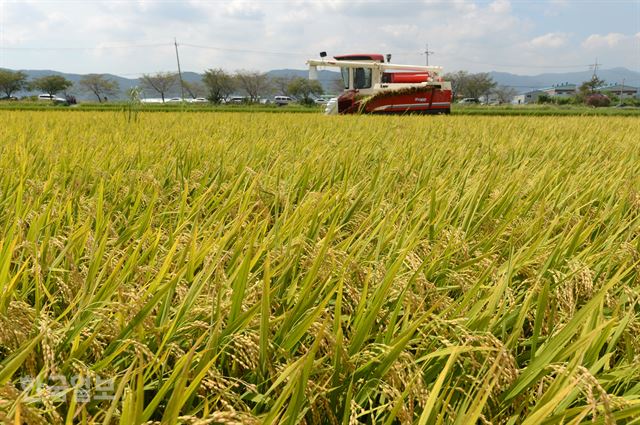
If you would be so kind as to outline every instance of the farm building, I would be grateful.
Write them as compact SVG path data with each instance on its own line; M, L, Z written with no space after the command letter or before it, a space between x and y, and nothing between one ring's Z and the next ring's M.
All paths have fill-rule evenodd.
M542 89L543 92L550 96L574 96L577 92L577 88L576 84L569 83L563 83L555 85L549 88Z
M517 104L529 104L537 102L540 95L545 94L545 92L540 90L535 90L527 92L515 96L512 101L512 103Z
M628 98L638 97L638 88L627 85L618 84L614 83L609 85L603 86L598 88L598 90L604 93L610 93L615 95L619 97Z
M560 83L562 84L557 84L550 87L534 90L515 96L512 103L517 104L525 104L536 103L541 95L546 95L552 97L567 97L574 96L577 92L577 88L576 84L568 83Z

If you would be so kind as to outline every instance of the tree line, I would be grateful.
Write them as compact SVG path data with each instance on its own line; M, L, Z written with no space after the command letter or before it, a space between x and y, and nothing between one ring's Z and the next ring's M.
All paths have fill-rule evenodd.
M470 73L466 71L459 71L443 75L443 80L451 82L452 88L452 95L453 99L462 98L479 98L484 96L488 99L492 94L501 103L509 103L517 93L514 88L502 85L498 85L488 73Z
M324 93L322 85L317 81L304 78L287 76L270 78L266 73L256 71L240 70L233 73L218 68L205 70L201 82L193 81L180 81L178 73L162 72L151 74L143 74L140 80L141 89L158 94L164 103L167 94L177 89L183 89L185 95L194 98L204 97L213 103L220 103L233 94L239 92L245 93L249 102L257 102L261 97L272 94L296 97L302 103L313 103L313 97ZM7 98L11 98L14 94L23 90L33 91L38 90L51 96L64 92L74 86L73 82L59 75L49 75L29 80L23 71L0 70L0 92ZM91 94L100 102L105 101L121 92L118 81L103 74L87 74L78 81L77 88L83 92Z
M303 103L313 103L313 97L324 93L322 85L317 81L304 78L287 76L271 77L259 71L241 70L231 73L219 68L205 70L200 81L183 81L181 87L178 73L170 72L162 72L151 74L143 74L140 80L141 89L158 95L164 102L167 95L177 89L183 89L185 97L198 98L203 97L213 103L220 103L234 93L244 93L250 102L256 102L262 97L273 94L296 97ZM509 86L498 85L488 73L470 73L466 71L453 72L443 75L444 81L451 81L453 98L476 98L494 96L501 103L508 103L518 92ZM39 90L52 96L70 89L74 84L60 75L48 75L28 81L26 73L20 71L0 70L0 92L7 98L22 90ZM121 91L118 81L103 74L87 74L79 80L76 88L95 97L100 103L111 97L117 96ZM342 91L341 80L337 79L332 88Z

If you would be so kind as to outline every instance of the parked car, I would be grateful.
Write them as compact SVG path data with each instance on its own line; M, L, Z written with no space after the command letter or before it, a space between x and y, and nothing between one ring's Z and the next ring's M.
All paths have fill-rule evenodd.
M208 103L208 100L206 98L200 97L196 97L198 98L191 99L190 102L193 103Z
M288 105L288 104L293 102L294 100L291 98L292 97L279 95L274 97L274 103L279 106L283 106Z
M329 99L321 98L315 98L314 101L315 104L324 105L326 105L329 101Z
M0 98L0 100L17 101L18 99L17 97L13 96L8 96L10 97L5 96L5 97Z
M152 103L162 103L162 99L158 98L145 98L140 100L141 103L147 103L151 104Z
M232 104L241 104L246 102L246 101L245 97L237 96L233 96L235 97L231 97L227 98L225 103Z
M457 103L462 104L479 104L481 103L479 99L477 98L463 98Z
M184 102L184 99L183 99L179 97L175 97L165 100L166 103L177 103Z

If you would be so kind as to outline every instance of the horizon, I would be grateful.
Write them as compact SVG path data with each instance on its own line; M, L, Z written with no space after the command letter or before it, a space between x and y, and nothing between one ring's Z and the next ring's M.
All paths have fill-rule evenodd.
M0 67L0 69L5 69L13 71L34 72L42 73L47 72L69 75L74 75L81 76L90 74L94 74L110 76L131 80L135 80L141 78L138 76L130 76L105 72L89 72L85 73L71 72L55 69L16 69ZM589 70L546 72L535 74L526 74L502 71L494 70L488 71L480 71L491 74L505 74L520 77L528 77L532 78L550 75L555 75L578 74L593 71ZM621 70L639 74L638 78L640 78L640 72L623 66L609 68L599 68L598 72L613 72ZM265 73L290 71L295 72L307 71L307 68L276 68L263 71ZM192 74L203 75L204 71L182 70L182 74ZM326 69L321 70L333 73L338 74L340 72ZM227 69L226 71L232 73L234 72ZM458 71L468 71L466 70L455 70ZM153 74L153 71L148 74Z

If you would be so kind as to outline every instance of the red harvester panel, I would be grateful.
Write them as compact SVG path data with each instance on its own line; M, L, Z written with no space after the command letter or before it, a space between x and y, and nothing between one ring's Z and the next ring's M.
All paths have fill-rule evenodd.
M383 82L388 83L416 83L427 82L431 76L427 73L423 73L398 72L396 73L385 73L383 77Z

